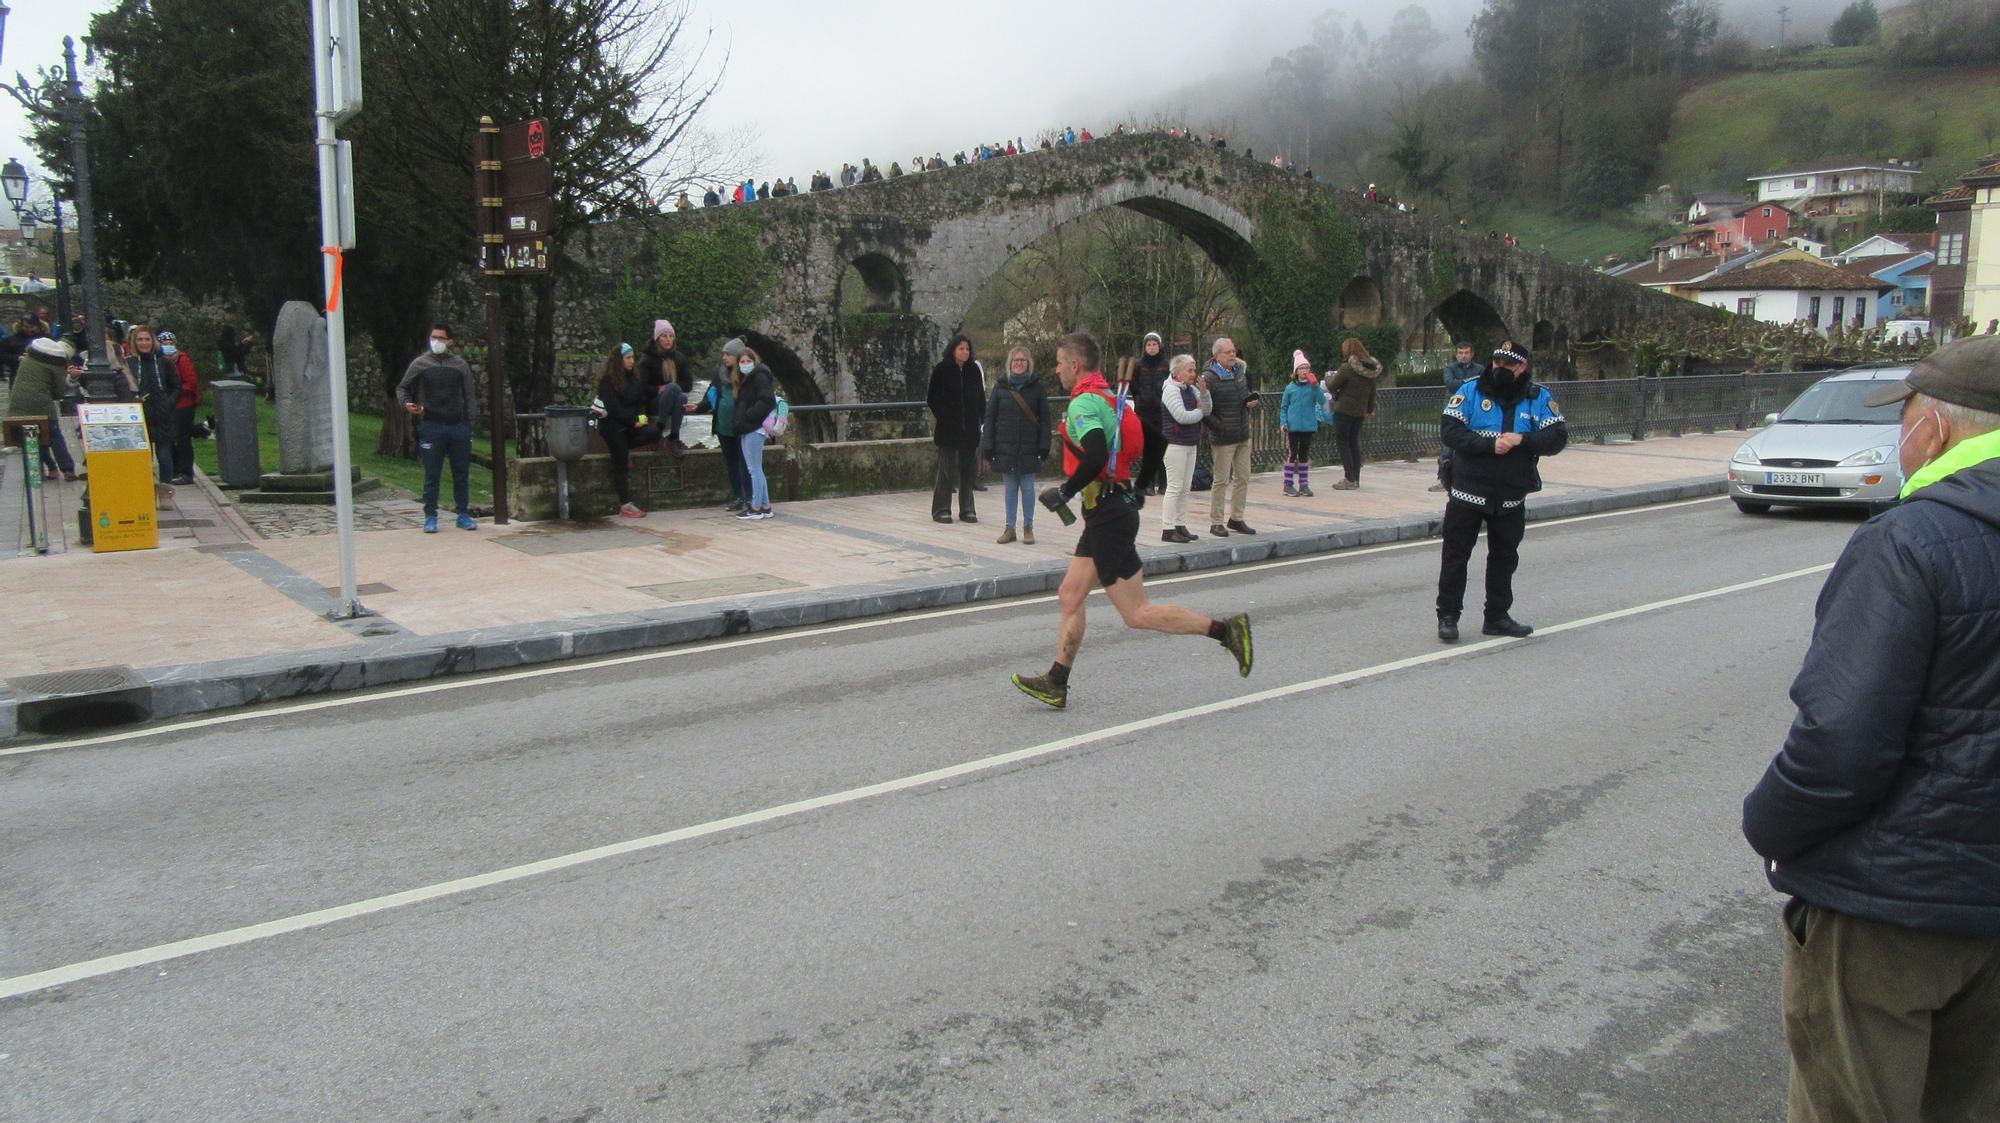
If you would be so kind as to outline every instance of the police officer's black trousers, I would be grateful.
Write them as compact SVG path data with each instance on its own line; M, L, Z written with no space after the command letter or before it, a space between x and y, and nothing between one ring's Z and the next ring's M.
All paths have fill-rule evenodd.
M1436 604L1438 615L1456 618L1461 614L1469 559L1483 523L1487 531L1487 555L1485 620L1492 621L1508 616L1513 602L1512 579L1518 565L1520 544L1525 534L1525 506L1492 511L1453 499L1447 505L1442 527L1443 556Z

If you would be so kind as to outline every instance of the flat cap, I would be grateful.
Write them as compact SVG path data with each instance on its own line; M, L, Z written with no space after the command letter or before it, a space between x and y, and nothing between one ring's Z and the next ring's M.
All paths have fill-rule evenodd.
M1905 380L1889 383L1871 393L1864 401L1867 406L1875 407L1905 400L1917 392L1936 400L1982 411L2000 413L2000 335L1985 334L1964 337L1940 348L1916 363Z

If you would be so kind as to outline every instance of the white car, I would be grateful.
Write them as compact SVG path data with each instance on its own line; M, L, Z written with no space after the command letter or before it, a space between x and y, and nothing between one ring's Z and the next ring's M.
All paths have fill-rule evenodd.
M1880 507L1896 500L1903 482L1898 456L1901 403L1871 408L1861 404L1870 392L1886 381L1901 381L1910 373L1907 367L1847 370L1813 384L1781 412L1767 418L1767 427L1748 438L1736 452L1727 468L1728 491L1739 510L1760 515L1775 505Z

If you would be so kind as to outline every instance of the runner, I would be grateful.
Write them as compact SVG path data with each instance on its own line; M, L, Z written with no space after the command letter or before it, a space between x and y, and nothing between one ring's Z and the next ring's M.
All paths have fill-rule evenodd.
M1205 635L1220 642L1236 660L1240 676L1250 674L1253 656L1250 623L1243 613L1220 622L1183 607L1149 602L1143 584L1143 564L1135 546L1141 519L1130 488L1133 467L1143 455L1143 432L1132 405L1121 395L1115 397L1099 369L1100 349L1091 334L1079 332L1064 336L1057 347L1057 372L1065 391L1073 395L1061 431L1067 481L1040 494L1042 505L1060 514L1070 500L1080 496L1085 525L1059 593L1061 620L1056 660L1045 675L1012 675L1012 683L1029 696L1058 709L1066 706L1069 675L1084 638L1086 598L1093 587L1102 586L1128 627L1178 635Z

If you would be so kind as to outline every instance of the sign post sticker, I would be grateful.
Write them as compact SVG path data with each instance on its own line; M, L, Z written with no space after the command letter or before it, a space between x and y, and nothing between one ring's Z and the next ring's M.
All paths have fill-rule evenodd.
M546 148L546 129L545 122L538 118L528 122L527 135L527 144L528 154L531 159L540 159L544 157Z

